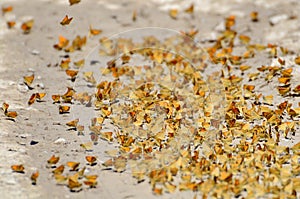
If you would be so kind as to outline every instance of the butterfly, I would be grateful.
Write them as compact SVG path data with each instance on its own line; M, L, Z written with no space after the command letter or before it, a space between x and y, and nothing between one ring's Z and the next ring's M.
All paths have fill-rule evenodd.
M21 29L22 29L24 34L29 34L34 24L34 20L32 19L33 20L29 20L25 22L21 25Z
M75 5L73 4L77 4L82 0L69 0L70 6Z
M258 12L253 11L253 12L250 13L250 17L252 22L257 22L258 20Z
M64 184L68 179L69 178L60 174L55 174L54 177L56 181L57 184Z
M16 22L14 21L7 21L7 26L9 29L13 28L16 24Z
M74 89L71 87L67 87L67 90L65 94L60 97L64 100L65 103L71 103L71 102L73 98L73 96L75 93Z
M60 166L53 170L52 173L55 175L59 174L60 176L63 172L65 167L63 166L65 165L60 165Z
M84 66L85 62L85 60L83 59L80 60L73 63L75 64L73 65L77 66L74 68L80 68Z
M193 14L194 10L194 4L191 4L190 7L189 7L184 10L186 13Z
M9 117L7 118L12 118L12 119L16 118L18 114L17 113L16 111L8 111L9 106L10 105L4 102L2 106L2 108L4 112L5 116Z
M36 185L37 179L39 176L39 171L35 171L37 172L32 173L31 177L30 177L33 185Z
M84 175L84 174L86 167L83 167L81 170L76 173L77 174L79 179L83 177Z
M137 13L135 9L132 14L132 21L135 22L137 18Z
M42 98L45 98L43 97L47 94L45 93L36 93L32 94L28 102L28 105L32 105L35 101L41 102Z
M113 133L111 132L101 132L100 134L100 138L109 142L112 142L113 140L113 136L112 138Z
M177 19L178 11L177 9L172 9L170 10L169 11L169 16L173 19Z
M61 69L65 70L69 68L69 63L72 61L70 60L72 59L68 58L64 60L61 60L61 61L60 65Z
M4 102L2 106L2 111L3 109L4 113L6 113L9 107L9 104L8 104Z
M48 164L56 164L59 160L60 159L57 155L57 157L54 155L53 154L49 160L47 160Z
M295 58L294 61L296 64L300 65L300 56L299 56Z
M34 74L33 74L29 76L25 76L23 77L24 81L24 82L26 85L30 90L34 88L32 87L31 86L31 85L34 79Z
M102 30L98 29L93 29L91 25L90 28L90 34L94 36L96 35L100 35L98 34L102 33Z
M13 7L12 6L8 6L6 7L2 7L2 13L5 14L5 13L13 11Z
M97 184L97 178L90 178L88 179L84 181L83 181L85 185L89 186L91 188L95 188Z
M96 81L93 75L93 72L84 72L84 77L85 81L86 81L93 84L94 86L96 83Z
M67 166L71 168L70 171L77 171L80 163L79 162L75 162L69 161L71 162L67 162Z
M60 95L52 95L53 104L54 103L60 103Z
M35 92L34 94L32 94L28 102L28 105L31 105L35 102L36 96Z
M24 170L25 169L23 165L21 164L19 165L12 165L11 168L13 171L14 172L21 173L25 173Z
M66 123L67 126L71 127L75 127L76 128L79 121L79 119L74 119L76 120L73 120L69 122Z
M67 14L60 23L60 24L64 26L65 25L71 24L69 23L72 21L73 17L71 17L69 18Z
M84 143L80 144L81 147L87 151L92 151L93 143L94 142L86 142L88 143Z
M59 38L59 43L54 45L53 47L58 50L62 50L64 48L69 44L69 40L64 37L60 35Z
M72 82L74 82L79 71L77 70L73 70L67 69L66 72L67 75L70 76Z
M95 161L96 163L97 158L94 156L87 156L85 157L88 163L92 166L96 164Z
M59 108L59 114L62 114L69 113L70 109L70 106L64 106L60 105Z
M69 178L68 183L68 187L72 190L75 188L80 188L82 185L79 181L70 177Z

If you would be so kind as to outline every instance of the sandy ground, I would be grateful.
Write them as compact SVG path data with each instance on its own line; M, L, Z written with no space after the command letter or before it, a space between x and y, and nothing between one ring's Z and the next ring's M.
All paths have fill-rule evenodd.
M237 16L237 30L246 33L257 43L275 43L289 48L299 55L300 37L299 15L300 5L298 1L261 1L242 1L238 0L222 1L211 0L199 1L117 1L83 0L80 4L69 7L67 0L40 0L12 1L6 0L0 2L0 6L12 5L14 9L12 13L0 16L0 96L1 102L7 102L12 110L16 110L19 115L15 122L8 120L1 116L0 121L0 198L143 198L155 198L147 181L138 184L129 172L117 173L103 169L100 163L105 160L105 150L112 147L105 142L100 140L93 155L97 155L101 162L92 168L88 168L88 173L100 175L97 189L86 189L77 193L72 193L64 186L57 186L49 169L46 168L46 162L52 154L59 155L62 163L76 159L84 164L84 156L90 153L84 151L78 144L89 141L87 136L77 136L75 131L66 131L65 123L78 117L86 124L89 120L88 114L95 114L91 108L83 110L79 107L73 107L74 111L67 115L59 115L56 103L52 105L51 94L65 93L67 85L80 89L80 85L67 81L66 75L56 65L66 53L57 51L52 47L57 41L58 35L63 35L68 38L73 38L77 35L88 35L89 25L104 30L100 37L88 37L87 46L81 51L72 54L72 60L78 60L83 57L89 57L98 43L99 38L103 36L109 37L119 33L137 28L152 27L162 27L178 31L183 30L198 29L199 33L196 39L204 42L211 39L215 39L222 27L223 18L232 14ZM22 88L19 84L23 76L33 71L37 78L33 84L44 84L44 90L36 86L35 91L46 92L45 102L34 104L28 107L27 102L33 91L21 92ZM171 19L166 12L171 8L184 9L193 2L195 6L195 13L193 17L185 14L180 14L177 20ZM24 35L18 27L22 21L32 17L36 21L30 34ZM173 194L165 194L160 198L192 198L196 193L178 191ZM24 163L26 170L25 174L11 173L10 165ZM65 14L75 17L73 22L66 28L58 24ZM255 24L249 22L249 13L255 10L259 12L260 21ZM29 177L36 169L41 172L36 186L32 186ZM263 92L278 95L272 84L260 89ZM293 145L299 141L299 131L297 131L295 137L291 140L281 142L286 145ZM6 20L16 19L17 23L16 28L10 30L6 26ZM272 64L272 60L265 61L263 57L255 61L255 65ZM269 19L277 15L282 17L274 26L270 26ZM133 10L138 10L137 22L132 22L131 17ZM55 144L55 141L60 138L65 139L65 143ZM300 69L295 69L295 76L300 77ZM295 20L287 20L291 16L297 16ZM292 62L295 56L292 56L286 60ZM31 141L38 141L36 145L30 145ZM100 65L107 62L100 60ZM295 104L300 99L294 99ZM139 34L135 30L132 34ZM279 97L274 100L280 101Z

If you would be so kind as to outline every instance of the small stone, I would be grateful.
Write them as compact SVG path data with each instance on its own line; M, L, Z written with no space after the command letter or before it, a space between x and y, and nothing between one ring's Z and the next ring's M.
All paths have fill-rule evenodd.
M281 15L277 15L270 17L269 21L272 26L277 24L282 21L287 20L289 18L288 15L284 14L279 14Z
M55 143L53 144L65 144L66 142L67 141L63 138L59 138L53 142Z
M13 178L8 178L5 180L6 184L11 185L15 185L17 183L15 179Z
M38 87L42 89L46 88L45 87L43 83L38 83L37 86Z
M28 70L26 71L34 73L36 71L32 68L28 68Z
M224 22L220 22L219 25L218 23L214 29L215 31L222 32L226 30L225 23Z
M39 55L41 53L37 50L35 49L31 51L31 54L35 55Z
M17 87L17 88L19 92L24 93L28 92L29 89L28 86L27 86L23 83L19 83Z

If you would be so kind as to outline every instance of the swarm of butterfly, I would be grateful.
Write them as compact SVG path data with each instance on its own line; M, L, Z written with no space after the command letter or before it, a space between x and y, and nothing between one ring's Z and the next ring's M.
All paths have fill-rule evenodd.
M281 183L286 196L293 198L300 187L299 178L292 178L292 175L299 175L299 143L290 148L277 146L280 136L279 131L287 138L290 131L294 130L296 124L292 122L285 122L280 119L286 114L292 118L297 117L300 112L300 108L292 108L290 103L286 101L278 105L276 111L262 105L257 111L253 103L250 109L234 99L240 98L241 91L237 87L243 79L235 75L230 75L227 79L223 73L222 75L230 102L227 107L226 120L228 130L221 130L220 136L224 142L218 142L202 156L197 150L191 152L187 149L181 148L179 158L161 168L155 168L148 172L145 168L133 170L132 175L141 183L148 176L154 194L161 195L164 191L172 193L177 189L182 190L202 191L204 198L213 191L214 197L221 197L229 191L238 196L242 189L252 189L247 186L247 180L258 186L259 178L255 173L263 170L263 163L270 165L277 161L275 168L270 168L268 174L264 173L266 179L280 180L278 176L287 176L291 178ZM105 161L102 165L109 168L113 167L116 172L125 172L128 161L138 159L142 151L146 154L145 159L154 161L150 155L155 150L154 144L163 148L165 140L165 134L160 132L151 138L155 143L151 145L149 140L145 140L140 144L134 136L125 135L119 132L102 132L102 123L112 114L112 108L100 103L94 105L102 112L100 117L92 118L90 128L92 142L85 143L79 145L87 151L92 151L94 143L100 138L110 143L116 141L120 144L119 151L110 151L106 152L113 157ZM282 54L288 54L288 49L271 44L265 45L255 44L250 44L251 37L241 34L237 37L241 43L248 47L242 56L232 55L234 45L233 41L237 34L232 28L235 24L235 16L230 16L225 19L226 30L213 46L207 49L211 61L215 64L222 64L230 73L236 66L243 74L252 67L247 65L242 65L244 60L254 57L257 51L268 50L270 57L277 58L280 50ZM58 164L60 157L53 155L47 161L46 167L53 176L57 184L65 185L72 191L81 191L84 185L89 188L96 188L98 175L85 175L86 167L94 167L97 163L97 156L86 156L86 165L80 168L80 162L69 161L64 164ZM282 69L286 62L278 57L279 66L261 66L258 71L267 73L265 78L268 82L275 76L279 76L278 81L281 85L277 87L279 94L284 97L300 95L300 85L291 88L292 68ZM90 104L93 97L86 92L78 93L71 87L67 87L67 91L62 94L55 94L51 95L53 104L58 104L58 114L68 114L71 110L70 104L75 100L85 104ZM114 97L112 90L119 86L114 82L102 82L98 86L92 72L84 72L84 79L91 85L97 88L96 97L98 101ZM58 43L53 46L56 50L69 53L80 50L86 45L87 37L76 36L72 41L60 35L58 39ZM244 124L237 120L243 112L248 121L260 120L263 116L268 123L277 125L275 141L263 133L268 130L255 127L254 134L249 124ZM64 58L59 65L66 74L69 81L74 82L78 76L79 70L86 64L84 59L72 62L70 58ZM245 84L242 87L244 99L254 98L256 104L262 97L264 104L273 105L273 95L265 96L255 94L255 85ZM152 118L147 114L141 115L137 109L128 111L130 116L128 120L136 124L141 121L145 123L151 123ZM117 78L125 73L130 74L130 68L116 68L113 60L108 65L107 71ZM204 139L206 130L211 124L204 120L199 121L202 126L195 134L195 143L202 143ZM42 102L47 93L39 92L33 92L29 98L28 105L32 105L36 102ZM3 113L7 119L14 120L18 115L16 111L10 111L8 103L4 102L2 106ZM164 102L160 102L170 118L173 110L180 110L181 106L175 100L171 106ZM84 126L79 124L79 118L66 123L69 129L77 130L79 134L83 134ZM150 57L159 63L168 58L167 54L146 51ZM29 20L22 23L21 28L24 34L30 34L35 20ZM147 100L149 96L146 89L151 89L154 85L148 84L134 94ZM254 175L242 180L238 179L235 175L239 167ZM241 134L245 136L235 149L230 144L233 134ZM22 77L29 90L33 90L34 75ZM26 173L23 163L10 166L14 173ZM177 20L181 12L176 9L171 9L168 14L172 19ZM63 26L68 26L74 19L67 15L59 22ZM34 171L30 177L33 185L38 184L39 171ZM250 20L255 23L259 21L258 12L250 12ZM90 26L89 35L94 36L101 34L103 30L95 29ZM291 163L293 169L290 173L281 166L287 162ZM205 92L195 85L194 90L197 95L204 96ZM188 14L193 15L194 9L193 4L183 11ZM182 34L192 37L198 34L196 29ZM178 185L173 181L180 171L182 182ZM9 6L1 8L4 14L13 11L13 7ZM258 78L259 73L248 74L249 80L253 81ZM126 55L122 57L123 64L130 62L130 56ZM16 21L7 21L8 28L14 28ZM132 16L132 22L137 20L138 12L134 10ZM81 0L69 0L70 6L78 4ZM259 155L252 157L248 152L255 149ZM295 65L300 65L300 55L294 58ZM173 121L168 125L175 129L179 124ZM268 187L275 192L280 192L278 187ZM99 40L105 45L110 45L108 40ZM174 134L169 132L168 139L174 138ZM202 179L196 182L194 175ZM245 137L252 138L250 144ZM119 152L128 156L115 155ZM183 71L189 71L187 64ZM266 144L262 144L259 140L265 140ZM276 156L276 150L280 151L280 155ZM157 153L157 158L164 159ZM278 164L282 171L277 170ZM115 52L105 52L109 55ZM74 69L69 66L73 63ZM178 62L180 59L170 61ZM219 165L213 164L219 161ZM208 176L213 176L211 180Z

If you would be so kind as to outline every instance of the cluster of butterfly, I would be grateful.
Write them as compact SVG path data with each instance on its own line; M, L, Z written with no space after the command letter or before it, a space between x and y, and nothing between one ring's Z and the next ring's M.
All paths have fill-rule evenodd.
M114 98L113 90L116 82L103 81L97 87L95 107L101 112L101 117L93 118L92 125L88 128L91 132L91 142L79 145L87 151L92 151L92 147L99 138L110 143L116 141L119 145L118 150L107 152L111 158L102 164L106 167L113 167L116 172L123 172L127 168L129 161L133 169L132 175L141 183L147 175L150 180L153 193L158 195L162 194L164 189L172 194L176 189L183 190L202 191L204 196L226 197L240 195L242 191L247 190L250 198L257 196L253 192L254 186L269 186L269 182L262 182L256 175L264 175L269 179L276 179L287 194L282 196L294 197L300 186L299 178L295 178L299 173L299 143L290 148L278 146L280 136L288 137L289 133L295 131L296 121L282 121L287 113L292 119L300 114L299 110L286 101L278 105L277 109L273 110L265 106L256 106L263 95L255 95L255 85L245 84L241 85L244 79L232 73L237 65L243 76L252 66L242 65L244 61L254 57L257 52L267 50L271 58L277 57L280 50L283 56L289 53L287 49L273 45L250 44L251 38L241 33L238 38L247 49L241 56L233 55L234 48L237 32L232 29L236 21L235 16L230 16L225 19L225 30L222 34L207 51L212 63L224 66L221 76L227 94L225 124L218 134L220 139L214 142L211 148L207 147L200 152L196 148L204 143L209 129L213 122L211 118L211 106L204 110L204 115L193 122L197 127L191 126L182 130L184 121L181 114L193 114L192 110L179 102L184 98L179 95L175 98L169 88L162 88L156 94L153 83L143 84L143 80L137 81L142 84L129 97L138 104L125 106L128 113L126 120L114 116L112 110L119 110L117 106L112 107L101 103L101 100ZM174 58L168 54L149 49L144 49L139 52L159 64L166 63L173 67L177 73L189 78L183 78L180 85L175 81L179 79L177 75L170 76L183 93L186 88L180 87L183 81L185 84L191 76L193 83L193 94L205 98L207 90L201 77L196 73L193 68L179 57ZM53 156L46 162L58 184L66 184L72 192L82 188L81 178L85 178L83 183L90 187L96 187L98 175L85 175L85 167L79 169L80 162L67 162L70 173L64 176L65 164L58 166L59 157ZM285 86L277 87L280 94L284 97L291 91L289 83L291 78L292 68L282 69L286 62L278 57L280 67L272 66L263 66L258 68L258 72L268 72L265 78L267 81L280 74L278 81ZM80 100L84 103L91 103L91 96L87 93L77 94L73 88L69 87L65 94L52 95L53 103L59 104L59 114L70 113L70 107L59 103L70 103L74 100ZM81 49L86 43L86 37L77 36L69 46L69 39L59 36L59 42L54 45L55 49L70 52ZM131 77L134 72L141 72L128 66L117 67L114 60L108 63L105 73L110 74L116 79L126 76ZM70 69L71 58L60 61L60 66L66 73L71 81L75 81L79 73L78 69L84 66L84 59L72 63L76 69ZM102 132L102 123L109 118L122 127L125 132ZM81 134L84 130L84 126L79 125L79 118L65 124L70 128L76 130ZM35 101L41 102L46 93L33 93L27 104L32 105ZM5 102L2 107L5 115L10 118L15 118L18 114L13 111L8 111L9 105ZM84 79L95 87L96 81L92 72L84 72ZM106 55L115 55L109 40L104 39L99 41L107 47ZM205 105L212 103L198 98L198 104L190 103L191 108L196 110ZM154 105L161 106L165 111L160 118L157 114L152 114ZM140 128L126 128L129 125L137 127L144 125L156 130L156 134L149 132L141 134L147 130ZM35 75L24 77L24 82L30 90ZM24 174L24 165L12 165L12 171ZM94 166L97 160L96 156L85 156L89 166ZM273 105L273 96L263 96L264 104ZM250 17L252 22L259 22L258 12L251 12ZM73 18L66 15L60 24L67 25L71 23ZM122 65L130 63L130 56L126 54L121 57ZM172 9L168 14L175 20L178 16L178 10ZM254 81L259 77L259 73L248 74L249 80ZM194 37L199 31L191 30L183 35ZM90 28L90 35L98 35L103 31ZM33 23L24 25L24 33L29 33ZM35 184L40 173L36 172L31 175L31 179ZM289 161L293 172L281 167ZM146 81L152 79L154 73L148 72L145 76ZM192 5L184 11L193 15L194 6ZM300 84L293 89L294 94L298 94L300 89ZM78 4L81 0L70 0L70 5ZM232 144L236 138L242 139L236 146ZM300 66L300 55L293 60ZM252 108L247 107L246 98L251 102ZM10 12L12 8L6 7L2 12ZM281 189L276 185L273 189L277 193ZM132 20L136 20L137 14L134 10ZM177 186L176 176L180 176L181 180ZM168 149L176 151L176 155L169 153ZM142 68L151 72L149 65ZM206 66L202 65L198 70L204 70ZM163 71L160 65L155 69ZM157 122L159 126L150 126ZM150 37L150 41L156 40ZM257 124L263 120L262 124ZM139 158L143 155L144 159Z
M70 190L73 191L80 190L82 186L82 184L79 180L83 178L84 178L83 183L89 187L92 188L96 187L98 175L86 175L85 172L86 167L79 169L80 162L68 162L67 161L66 166L69 167L70 174L68 175L63 175L63 174L65 170L65 165L63 163L59 166L57 166L58 161L59 163L60 157L54 155L49 158L51 159L47 160L47 164L48 162L47 168L52 169L53 176L58 184L60 184L67 185ZM85 158L89 166L95 166L97 163L97 158L94 156L86 156Z

